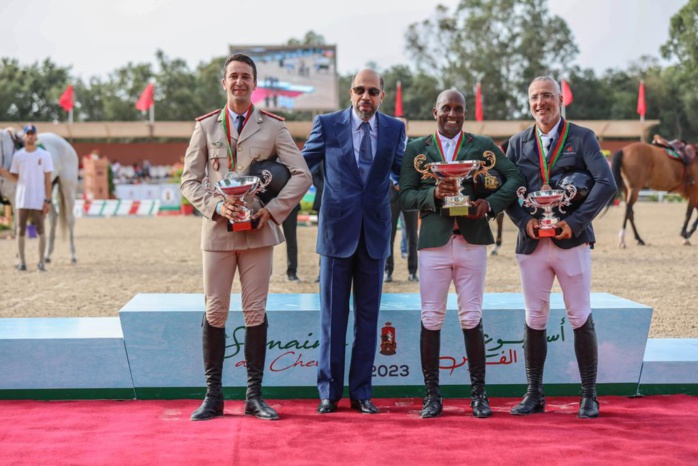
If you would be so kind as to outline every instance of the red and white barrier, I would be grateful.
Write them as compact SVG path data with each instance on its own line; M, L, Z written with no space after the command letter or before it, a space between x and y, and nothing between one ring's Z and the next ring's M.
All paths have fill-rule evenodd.
M160 208L160 200L119 200L76 200L74 211L76 217L101 217L124 216L157 216Z

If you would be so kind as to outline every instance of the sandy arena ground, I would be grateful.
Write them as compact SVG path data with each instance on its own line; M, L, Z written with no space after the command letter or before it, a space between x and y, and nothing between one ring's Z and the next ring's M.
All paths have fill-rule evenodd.
M29 271L21 273L15 270L16 241L0 239L0 317L42 317L117 316L120 308L138 293L202 293L202 285L199 244L201 219L196 217L173 216L154 218L86 218L77 220L76 233L77 265L70 264L67 241L57 240L55 256L46 273L37 272L37 240L27 240L27 259ZM594 222L598 242L593 252L593 291L611 293L653 307L651 337L698 337L697 303L698 293L698 234L694 236L694 246L684 246L678 233L686 210L686 203L644 203L635 205L638 228L648 246L638 247L629 232L627 239L628 248L623 250L617 247L623 209L616 207ZM304 280L300 284L286 281L285 245L275 248L274 271L271 281L271 293L317 292L319 286L313 282L318 273L318 259L315 253L316 227L301 226L298 230L300 255L298 275ZM516 231L512 223L506 218L503 247L498 255L488 259L486 292L520 292L519 274L514 253ZM397 255L394 282L383 287L386 293L419 293L418 284L407 281L406 262ZM235 282L233 292L239 292L239 283Z

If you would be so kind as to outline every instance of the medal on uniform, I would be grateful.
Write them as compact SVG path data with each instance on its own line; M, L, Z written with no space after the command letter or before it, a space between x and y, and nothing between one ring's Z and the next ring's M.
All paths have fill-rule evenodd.
M539 209L543 210L543 215L539 222L539 227L534 229L535 234L538 238L553 237L561 233L561 229L556 224L560 221L553 213L552 208L557 207L563 213L562 207L569 205L576 192L575 186L569 185L553 190L550 184L550 177L552 169L562 154L569 130L568 122L563 119L559 138L552 154L550 165L548 165L540 135L538 129L533 129L536 133L536 142L539 155L539 161L542 184L540 191L533 192L524 197L527 188L522 186L516 191L523 207L533 207L533 215Z

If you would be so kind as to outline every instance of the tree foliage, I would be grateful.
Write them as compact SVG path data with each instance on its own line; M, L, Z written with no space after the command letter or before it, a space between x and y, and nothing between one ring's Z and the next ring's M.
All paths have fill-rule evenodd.
M550 14L546 0L461 0L453 11L442 5L437 6L433 17L411 25L406 34L406 48L413 58L418 70L436 78L442 89L455 88L464 93L469 104L473 105L473 94L477 81L481 82L483 93L486 97L485 111L489 119L513 119L522 117L526 112L526 92L528 84L534 77L541 75L557 75L567 70L567 64L573 61L578 51L571 32L564 19Z

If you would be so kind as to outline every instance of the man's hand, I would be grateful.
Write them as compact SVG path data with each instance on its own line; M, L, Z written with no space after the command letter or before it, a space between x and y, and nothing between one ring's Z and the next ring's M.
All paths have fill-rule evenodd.
M439 181L436 186L434 193L434 197L439 200L442 200L446 197L459 195L460 187L457 179L448 179L444 178Z
M560 234L554 237L554 238L559 240L572 238L573 236L573 232L570 226L563 220L564 221L561 221L556 224L556 228L560 228L562 230Z
M44 202L42 210L42 214L45 215L49 213L51 208L51 203L47 202Z
M473 219L479 219L485 216L489 211L489 203L484 199L478 199L473 201L472 200L472 204L476 209L475 214L465 216L466 218Z
M539 223L538 219L530 219L526 226L526 232L529 237L535 239L539 239L539 237L535 234L535 230L533 229L539 228Z
M228 196L222 206L220 210L221 210L220 215L228 219L233 221L238 220L243 220L245 215L245 203L244 199Z
M252 216L252 219L258 221L257 228L258 230L264 227L265 224L271 219L271 215L267 209L265 208L261 208L257 213Z

